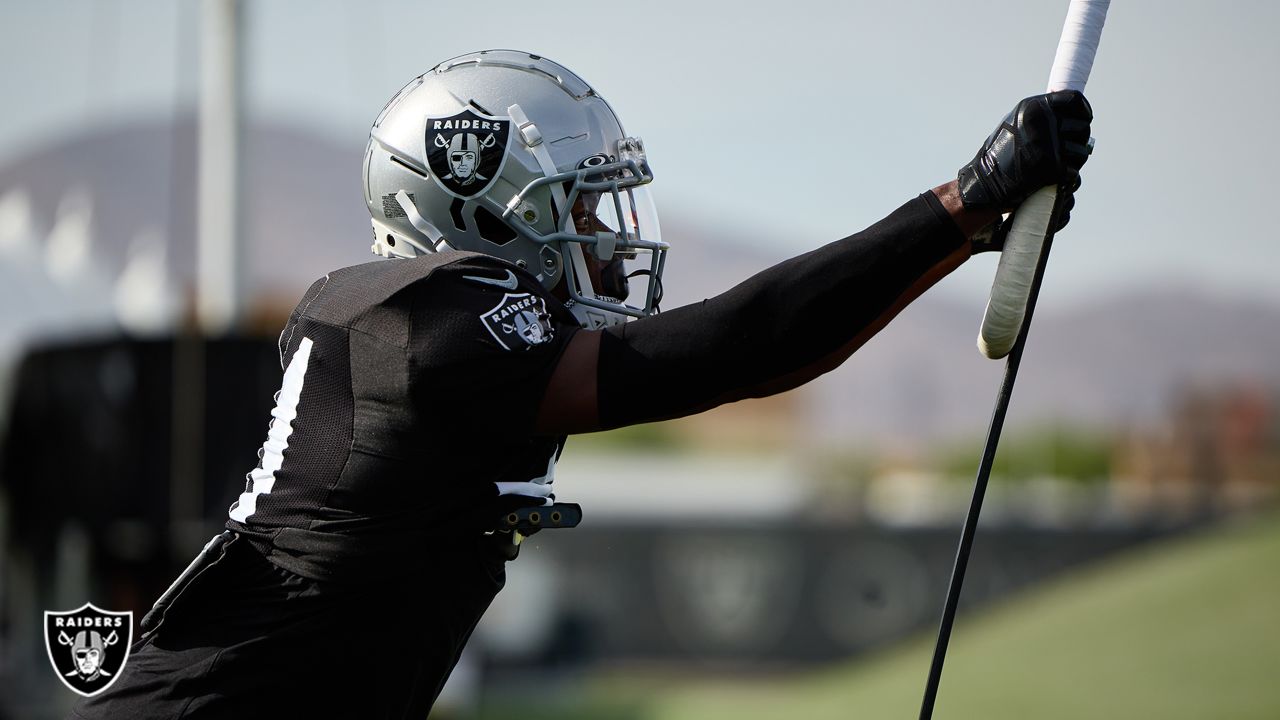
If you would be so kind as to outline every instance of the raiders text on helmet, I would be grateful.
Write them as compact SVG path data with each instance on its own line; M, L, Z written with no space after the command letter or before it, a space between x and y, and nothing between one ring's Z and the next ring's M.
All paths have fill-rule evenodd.
M627 136L612 109L585 81L555 62L525 52L494 50L463 55L443 63L411 82L391 99L373 125L365 158L364 191L374 230L373 252L384 256L409 258L449 248L498 256L533 274L548 289L564 283L571 310L585 327L601 327L655 312L661 297L661 274L666 252L647 186L653 179L641 141ZM647 280L644 290L621 298L617 285L603 289L593 282L587 256L616 265L614 275L624 273Z

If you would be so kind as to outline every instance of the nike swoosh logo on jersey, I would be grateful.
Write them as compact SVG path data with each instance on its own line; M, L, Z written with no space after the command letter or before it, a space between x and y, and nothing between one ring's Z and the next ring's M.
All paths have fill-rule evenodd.
M506 278L502 279L497 279L480 276L463 276L464 279L480 283L493 285L511 290L517 289L518 285L516 277L510 269L506 269Z

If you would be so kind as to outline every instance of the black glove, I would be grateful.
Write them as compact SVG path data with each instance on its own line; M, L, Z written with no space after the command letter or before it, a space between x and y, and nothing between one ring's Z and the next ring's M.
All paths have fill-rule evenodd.
M1011 210L1039 188L1050 185L1072 186L1078 178L1080 169L1088 158L1092 110L1084 95L1076 91L1061 91L1027 98L1017 104L985 142L973 160L958 171L959 189L964 208Z
M973 254L997 251L1002 251L1016 213L998 220L975 233L970 239ZM1081 181L1078 175L1073 185L1066 189L1059 191L1067 193L1061 201L1061 211L1055 233L1061 230L1069 223L1070 213L1075 204L1074 192L1079 189Z

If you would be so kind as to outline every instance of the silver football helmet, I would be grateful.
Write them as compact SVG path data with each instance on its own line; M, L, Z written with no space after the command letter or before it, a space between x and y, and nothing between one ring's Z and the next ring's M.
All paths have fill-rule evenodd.
M363 184L374 232L373 252L386 257L410 258L448 248L473 251L503 258L532 273L548 290L563 282L569 308L585 328L599 328L656 312L662 293L661 278L667 245L662 242L656 212L647 186L653 179L641 139L627 136L611 107L581 78L560 65L534 54L508 50L490 50L460 56L442 63L408 84L389 101L372 127L364 162ZM629 292L627 278L644 278L644 292Z

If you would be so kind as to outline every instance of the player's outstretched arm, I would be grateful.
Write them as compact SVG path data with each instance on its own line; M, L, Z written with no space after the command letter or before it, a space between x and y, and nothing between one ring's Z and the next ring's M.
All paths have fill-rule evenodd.
M763 397L794 388L838 366L922 293L965 261L975 249L971 239L1036 189L1050 183L1074 190L1084 161L1092 112L1081 94L1066 92L1034 96L1019 102L990 135L972 161L960 169L956 179L910 201L866 230L769 268L714 298L601 331L576 333L557 363L536 417L535 431L542 434L579 433L684 416L747 397Z
M971 248L966 238L998 218L998 211L965 209L954 180L918 197L866 231L769 268L719 296L607 330L577 333L563 354L550 381L535 425L538 433L553 434L584 432L693 414L741 398L766 396L796 387L836 367L891 320L900 310L969 257Z

